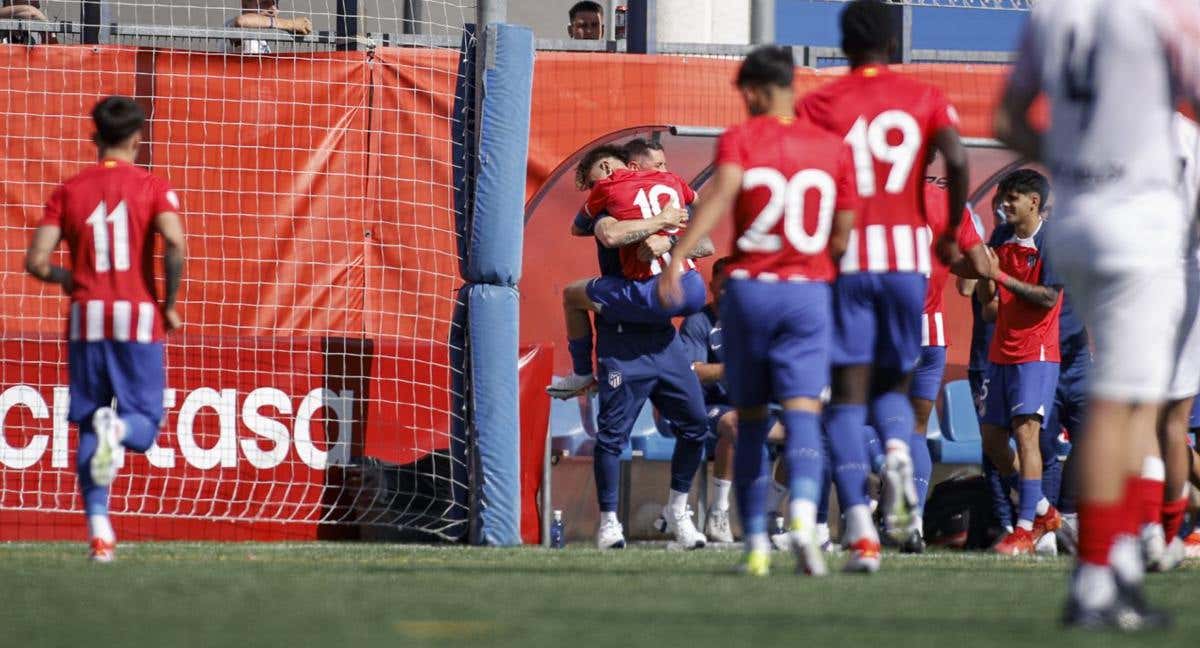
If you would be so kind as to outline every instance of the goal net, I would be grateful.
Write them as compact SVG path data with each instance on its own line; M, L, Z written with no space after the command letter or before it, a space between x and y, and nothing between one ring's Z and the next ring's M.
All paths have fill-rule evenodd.
M53 187L96 161L88 113L99 98L116 93L135 97L150 116L139 163L170 182L181 199L189 256L180 300L186 327L167 344L166 417L156 446L145 455L129 454L110 492L119 537L245 539L383 536L458 539L466 532L468 473L461 438L455 438L451 327L459 279L453 157L458 53L464 23L475 22L474 1L377 2L292 0L272 9L273 3L235 0L127 0L18 2L0 22L4 192L0 229L7 259L0 274L0 540L75 539L84 534L75 471L76 432L66 421L65 297L20 272L25 247Z

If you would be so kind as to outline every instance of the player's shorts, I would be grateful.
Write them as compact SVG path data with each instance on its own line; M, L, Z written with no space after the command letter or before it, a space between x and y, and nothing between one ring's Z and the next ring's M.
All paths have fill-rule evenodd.
M1066 280L1066 288L1094 343L1094 365L1089 388L1091 396L1113 400L1151 402L1164 400L1169 396L1179 346L1178 335L1187 300L1183 244L1187 240L1185 223L1171 214L1181 208L1177 197L1160 193L1098 201L1090 197L1061 204L1050 224L1048 245L1057 271Z
M77 424L90 418L98 408L109 406L116 399L118 413L137 413L156 423L161 422L164 417L163 397L165 384L164 359L164 347L162 343L138 343L104 340L89 342L68 342L69 404L68 420Z
M921 273L855 273L841 275L833 284L833 312L834 328L831 358L833 366L872 364L879 367L907 372L913 370L920 356L922 333L922 317L927 280Z
M598 372L599 384L596 451L619 455L628 442L629 435L641 410L648 399L662 416L672 421L675 437L703 443L709 426L700 382L693 370L687 348L672 328L668 328L666 333L615 333L611 327L598 328Z
M1030 362L1011 365L992 364L984 387L985 399L980 423L1009 428L1014 417L1025 416L1039 416L1044 421L1052 415L1059 375L1059 363L1049 362Z
M599 315L612 322L645 323L659 323L677 317L685 317L702 310L706 303L706 290L702 274L692 269L681 276L683 303L673 308L665 308L658 302L657 287L660 275L642 281L633 281L619 277L605 275L592 279L587 286L587 294L590 300L599 307Z
M1194 259L1185 265L1185 278L1186 294L1183 317L1180 325L1175 365L1168 397L1172 400L1178 400L1195 396L1200 390L1200 264Z
M730 401L738 407L754 407L798 397L819 399L830 381L829 354L831 333L829 284L821 282L766 282L750 279L730 279L720 301L724 361Z
M947 359L945 346L926 346L921 348L920 358L914 371L909 393L910 398L932 401L936 402L942 385Z

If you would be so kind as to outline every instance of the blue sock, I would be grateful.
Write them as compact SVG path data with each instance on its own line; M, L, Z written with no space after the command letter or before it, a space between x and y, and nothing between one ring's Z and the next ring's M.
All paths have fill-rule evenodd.
M139 414L124 414L119 416L126 426L126 430L122 445L128 449L138 452L144 453L152 446L156 439L158 432L158 427L147 418Z
M869 425L865 425L862 429L864 447L870 461L871 471L876 474L881 474L885 461L885 454L883 445L875 428Z
M747 421L743 418L738 421L738 435L735 447L735 491L743 527L743 531L746 535L766 533L768 528L765 513L767 495L770 485L770 473L763 454L763 449L770 426L770 420Z
M1020 480L1020 493L1018 521L1024 520L1032 522L1036 517L1036 508L1039 501L1043 498L1042 483L1040 479L1032 480Z
M786 432L786 454L790 494L791 500L800 499L816 503L819 499L824 465L821 438L820 416L816 413L793 410L784 410L780 416Z
M594 453L594 471L599 508L601 512L613 512L617 511L620 468L620 453L612 453L597 446Z
M914 480L918 497L917 511L922 511L930 488L933 467L933 463L925 436L913 433L909 444L914 470Z
M1044 495L1052 505L1057 505L1061 489L1063 467L1058 458L1057 435L1044 427L1040 433L1039 443L1043 462L1042 490Z
M77 458L77 470L78 482L84 505L84 511L86 515L107 515L109 488L96 485L92 480L90 468L90 459L94 456L98 443L97 437L92 428L90 418L79 424L80 431Z
M827 434L821 434L822 450L822 467L821 488L818 502L817 503L817 520L818 524L828 523L830 493L832 485L832 464L831 453Z
M1013 527L1015 523L1011 502L1003 479L992 462L985 456L983 460L983 472L991 494L993 512L1000 527Z
M568 340L568 348L569 354L572 360L573 370L576 375L592 375L594 372L592 362L593 348L593 342L591 334L586 337L582 337Z
M867 505L867 489L868 459L863 437L867 406L856 404L839 404L828 407L826 411L825 426L830 445L833 470L833 480L836 486L840 505L843 511L853 506Z
M907 395L898 392L890 391L875 396L870 402L870 415L871 421L885 445L885 451L888 441L899 441L908 444L915 428L915 420L910 401Z
M671 470L670 489L680 493L688 493L694 477L703 459L704 445L702 441L689 440L681 431L677 436L671 460Z

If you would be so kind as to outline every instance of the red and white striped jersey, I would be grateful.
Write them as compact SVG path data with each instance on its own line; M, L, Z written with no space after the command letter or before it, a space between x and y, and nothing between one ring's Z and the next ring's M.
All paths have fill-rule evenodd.
M668 171L618 169L608 177L597 181L591 190L584 208L585 215L597 220L604 214L621 221L653 218L667 206L683 209L695 200L696 194L684 179ZM669 253L647 263L638 258L639 242L619 248L622 271L626 279L638 281L648 279L661 273L670 261ZM676 234L687 227L683 226L669 231L665 230L658 232L663 235ZM688 269L695 269L694 263L689 258L685 264Z
M950 274L950 269L939 261L936 256L932 255L929 279L922 318L922 346L948 346L944 322L944 296L945 286ZM933 179L927 179L924 187L927 210L928 226L932 240L937 240L948 226L948 213L947 192ZM980 233L981 226L968 209L964 214L957 233L957 242L963 253L983 243Z
M165 336L154 285L154 220L159 214L179 211L179 199L165 181L138 167L121 161L106 159L66 181L54 191L47 203L41 224L60 227L70 253L73 287L67 333L71 341L108 340L145 343L161 341Z
M958 115L939 88L893 72L883 65L862 66L805 96L797 104L797 115L844 138L852 149L860 203L847 252L842 258L841 273L871 272L931 272L931 242L926 225L923 185L929 146L934 134L946 128L958 128Z

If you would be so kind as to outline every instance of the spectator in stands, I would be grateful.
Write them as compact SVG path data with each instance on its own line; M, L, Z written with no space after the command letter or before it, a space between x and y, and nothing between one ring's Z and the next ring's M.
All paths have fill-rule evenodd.
M591 0L583 0L573 5L569 11L568 35L571 39L584 40L603 40L605 36L604 23L603 19L604 9L599 3Z
M49 21L48 17L40 10L40 0L4 0L0 10L0 19L39 21ZM58 39L51 33L38 33L17 30L0 32L0 43L34 45L43 43L56 44Z
M279 0L241 0L242 13L226 22L226 27L261 29L278 29L299 35L312 34L313 28L311 19L306 16L298 16L291 18L279 18ZM231 53L252 54L266 54L271 53L270 43L265 40L231 40L227 42L226 51Z

